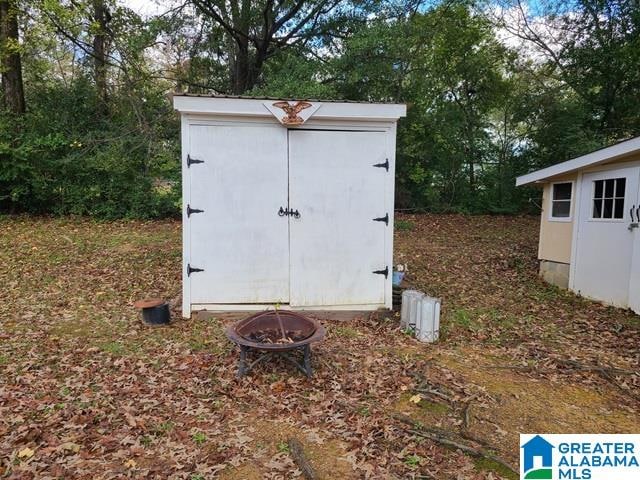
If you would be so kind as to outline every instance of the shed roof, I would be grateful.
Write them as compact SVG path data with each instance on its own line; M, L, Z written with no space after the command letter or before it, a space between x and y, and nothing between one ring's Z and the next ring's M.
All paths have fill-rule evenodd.
M176 93L173 99L175 109L185 114L202 114L249 117L259 117L272 116L273 102L279 101L294 102L302 100L313 104L313 119L330 120L395 121L406 115L406 105L402 104L340 101L333 101L298 99L286 99L266 97L253 97L218 95L186 94ZM307 111L307 117L311 112L311 108Z
M183 92L174 92L172 96L198 97L203 98L217 98L236 99L259 100L288 101L302 101L326 103L339 103L362 104L380 104L395 105L395 102L377 101L362 101L339 99L325 99L301 97L300 98L288 97L257 96L243 95L215 94L206 94Z
M527 174L516 178L516 187L533 183L543 182L553 177L560 175L574 172L584 168L604 164L640 151L640 137L634 137L600 149L579 157L542 169Z

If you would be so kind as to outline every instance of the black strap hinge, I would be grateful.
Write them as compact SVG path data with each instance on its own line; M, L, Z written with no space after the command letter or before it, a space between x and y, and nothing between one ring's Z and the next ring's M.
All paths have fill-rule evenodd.
M204 269L192 267L189 263L187 266L187 275L189 276L192 274L190 273L200 272L204 271Z
M187 155L187 166L189 167L193 164L199 164L204 163L204 160L194 159L189 156L191 155Z
M374 218L373 221L384 222L388 227L389 221L389 216L387 212L384 217L382 217Z
M388 277L389 269L387 265L384 270L377 270L372 272L372 273L377 274L384 275L385 279Z
M205 211L200 209L192 209L188 203L186 211L188 218L189 218L191 214L198 213L202 213Z
M373 165L374 167L381 168L385 168L385 169L388 173L389 169L389 161L387 158L384 163L378 163Z

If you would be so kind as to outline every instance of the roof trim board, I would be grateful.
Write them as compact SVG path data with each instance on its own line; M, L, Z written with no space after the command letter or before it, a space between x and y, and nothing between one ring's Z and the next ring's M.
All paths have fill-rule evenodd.
M173 100L175 109L182 113L193 114L206 114L253 117L271 117L272 113L265 106L265 99L233 97L209 96L174 95ZM388 121L395 121L402 117L406 116L406 105L400 104L369 103L331 102L313 101L314 106L318 106L313 115L314 119L353 119L371 121L379 120Z
M530 173L516 178L516 186L521 186L544 181L556 176L574 172L587 167L596 166L640 151L640 137L636 137L631 139L623 141L576 158L539 170Z

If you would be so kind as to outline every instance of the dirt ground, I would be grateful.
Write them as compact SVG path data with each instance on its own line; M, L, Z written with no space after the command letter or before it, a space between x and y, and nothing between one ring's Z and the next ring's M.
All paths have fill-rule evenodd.
M537 217L434 215L400 216L396 226L396 261L409 264L406 284L443 299L441 341L425 346L400 330L394 314L367 315L350 322L326 320L327 340L314 347L315 376L309 381L284 363L265 364L240 381L234 377L238 352L223 336L224 321L213 318L178 319L170 327L144 327L132 305L136 299L152 296L180 300L180 222L98 222L82 219L0 217L0 479L108 479L112 478L203 479L301 479L287 440L297 438L320 479L480 479L517 478L518 433L640 433L639 319L633 314L585 300L541 282L536 275Z

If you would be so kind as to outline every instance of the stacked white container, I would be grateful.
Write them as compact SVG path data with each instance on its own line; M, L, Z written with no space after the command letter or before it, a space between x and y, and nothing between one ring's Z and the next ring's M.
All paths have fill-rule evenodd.
M438 340L439 332L440 300L436 298L430 297L421 292L414 290L406 290L402 293L401 316L401 328L408 330L413 330L417 339L422 342L434 342Z

